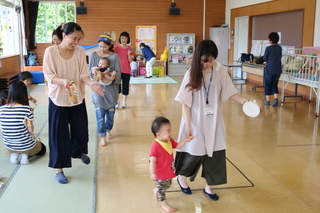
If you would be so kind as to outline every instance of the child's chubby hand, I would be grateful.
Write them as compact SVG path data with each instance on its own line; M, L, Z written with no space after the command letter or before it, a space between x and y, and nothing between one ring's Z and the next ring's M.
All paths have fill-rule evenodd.
M95 74L97 70L98 71L101 69L98 67L92 67L92 74Z
M153 180L157 180L157 175L153 173L153 174L150 175L150 178Z

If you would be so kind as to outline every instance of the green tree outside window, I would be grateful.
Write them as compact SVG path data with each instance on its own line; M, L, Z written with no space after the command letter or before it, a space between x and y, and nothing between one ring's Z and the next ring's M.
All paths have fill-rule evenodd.
M75 22L75 3L39 3L38 14L37 18L36 31L36 42L39 43L43 42L47 42L51 43L52 41L52 32L60 25L67 22Z

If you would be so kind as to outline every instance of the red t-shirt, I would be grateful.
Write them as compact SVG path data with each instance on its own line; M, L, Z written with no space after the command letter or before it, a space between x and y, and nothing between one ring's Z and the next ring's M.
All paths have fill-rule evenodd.
M150 156L155 157L156 157L156 166L155 171L157 176L157 180L162 180L171 179L175 177L176 176L174 168L174 160L173 153L169 154L159 143L154 140L150 151ZM171 137L170 139L170 143L171 141L172 148L176 148L178 144L179 143L175 142Z
M123 49L121 45L118 45L114 47L115 52L117 53L120 59L121 74L122 73L131 74L131 70L130 63L128 59L128 52L131 47L124 48ZM134 56L132 51L130 55Z

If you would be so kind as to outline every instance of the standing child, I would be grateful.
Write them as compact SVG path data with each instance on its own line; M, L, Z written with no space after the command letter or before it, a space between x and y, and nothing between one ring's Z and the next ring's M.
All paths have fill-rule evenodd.
M18 163L19 154L21 154L21 159L20 164L24 165L29 164L28 155L36 155L40 156L45 154L47 148L40 141L36 140L33 134L34 129L33 122L33 118L34 118L32 110L29 105L27 94L27 89L24 83L20 81L12 83L9 90L8 104L0 107L0 122L4 144L7 151L11 156L10 162L14 164Z
M162 209L169 212L177 211L167 203L165 195L165 191L171 186L172 180L176 175L173 167L174 163L173 152L173 148L179 148L183 147L185 143L190 141L194 138L192 136L183 139L178 143L174 141L171 137L171 126L170 122L167 118L161 117L157 117L153 122L151 128L152 132L156 138L153 143L151 147L150 156L150 174L151 179L155 181L156 187L154 190L154 197L157 201L161 202Z
M29 86L31 85L33 77L31 73L27 71L23 71L19 73L19 80L23 82L26 86L27 88L28 100L31 101L36 104L37 102L36 98L35 100L31 95L30 97L30 93Z
M130 64L131 70L131 75L134 77L136 77L137 71L137 66L136 57L134 57L134 58Z

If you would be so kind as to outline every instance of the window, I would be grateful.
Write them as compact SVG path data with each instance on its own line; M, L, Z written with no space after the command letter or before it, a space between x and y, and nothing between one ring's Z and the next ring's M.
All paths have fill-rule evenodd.
M43 42L45 43L49 42L50 44L52 41L52 32L60 25L67 22L75 22L75 5L74 1L55 3L45 3L40 1L38 11L36 29L36 42L39 43Z
M8 56L13 55L19 54L20 47L19 44L19 22L18 15L15 10L14 0L6 0L0 2L0 57Z

